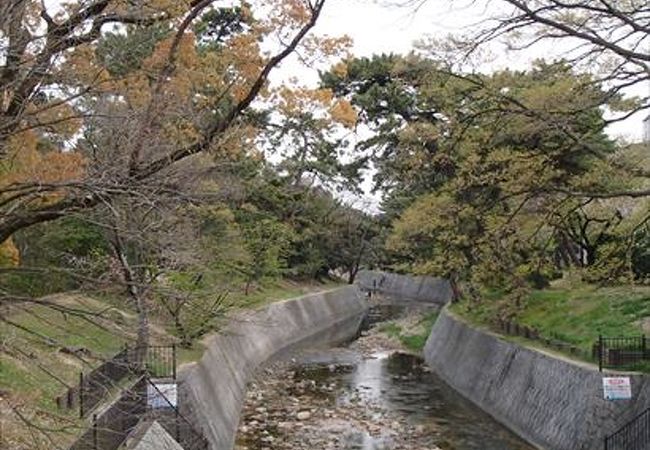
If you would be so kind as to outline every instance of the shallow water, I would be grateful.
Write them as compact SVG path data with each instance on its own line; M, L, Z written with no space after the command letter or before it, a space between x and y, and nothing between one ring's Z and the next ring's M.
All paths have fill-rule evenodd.
M345 347L305 350L294 355L290 368L281 368L266 375L267 389L254 394L265 400L253 404L244 415L243 424L250 431L239 435L240 448L254 449L363 450L428 450L437 447L443 450L532 450L532 447L457 393L427 368L421 357L399 352L383 351L372 337L374 330L367 331L377 324L408 312L403 306L385 305L372 309L362 324L356 341L349 342ZM295 411L305 408L311 411L311 419L304 421L295 419ZM261 406L276 417L267 417L267 423L248 426L262 420L258 411ZM288 399L299 401L299 405L287 407ZM283 431L279 431L278 425L287 420ZM269 436L273 436L273 444L269 445Z
M331 366L307 364L296 375L302 378L314 380L319 383L336 383L339 387L336 402L340 407L359 397L364 401L379 406L379 416L382 410L396 412L405 417L410 425L429 427L436 430L436 444L443 449L468 450L527 450L533 448L454 391L433 373L428 370L421 358L408 354L379 352L352 365L346 370L332 370ZM372 437L364 433L351 433L344 449L381 450L390 448L390 440L380 437ZM323 353L319 351L319 359L323 362Z

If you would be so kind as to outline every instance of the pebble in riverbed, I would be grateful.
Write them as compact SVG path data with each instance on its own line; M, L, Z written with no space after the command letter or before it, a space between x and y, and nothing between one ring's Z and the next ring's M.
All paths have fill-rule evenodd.
M248 388L237 439L236 450L343 450L351 449L398 450L435 450L439 435L433 425L413 425L408 423L405 416L385 408L374 400L364 395L363 388L343 395L339 377L317 376L331 371L349 371L353 368L344 364L320 366L309 374L309 367L297 367L290 363L277 363L262 370ZM366 357L370 357L371 350L393 350L397 345L371 331L350 346Z

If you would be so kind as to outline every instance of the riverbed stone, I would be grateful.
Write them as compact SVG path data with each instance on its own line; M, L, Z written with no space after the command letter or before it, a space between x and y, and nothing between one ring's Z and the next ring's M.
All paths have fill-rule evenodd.
M298 347L316 343L325 344L349 339L356 333L363 313L368 305L355 286L348 286L310 295L296 299L274 303L259 310L239 313L222 332L206 339L206 351L199 362L184 367L180 372L180 394L185 401L181 406L183 414L193 419L209 441L211 450L222 450L232 448L247 384L258 367L272 357L277 357Z

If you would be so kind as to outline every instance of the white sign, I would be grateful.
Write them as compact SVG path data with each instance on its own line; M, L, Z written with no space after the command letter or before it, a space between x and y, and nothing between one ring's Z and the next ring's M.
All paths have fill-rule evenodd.
M155 383L147 385L147 403L149 408L156 409L176 407L177 405L177 387L176 383Z
M630 379L629 377L605 377L603 380L603 384L604 398L607 400L624 400L631 399L632 395Z

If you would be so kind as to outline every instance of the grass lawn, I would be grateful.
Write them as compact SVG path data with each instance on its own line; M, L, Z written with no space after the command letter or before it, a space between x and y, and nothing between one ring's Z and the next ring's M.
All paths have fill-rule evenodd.
M81 295L53 295L52 300L70 307L90 311L103 312L102 317L88 317L63 314L45 306L34 305L10 312L9 320L23 329L0 321L0 334L5 342L6 351L0 352L0 389L9 391L48 411L56 411L55 397L65 392L68 386L78 383L79 371L88 372L101 363L103 358L111 357L122 349L124 344L135 340L137 319L135 313L125 308L126 303L107 299L98 300ZM341 284L332 282L304 284L287 281L278 281L255 290L247 296L239 293L233 301L235 309L260 307L271 302L299 296L309 292L330 289ZM153 317L152 342L173 342L172 329L164 317ZM178 349L178 365L200 359L204 349L199 342L190 349ZM73 349L83 349L84 353L77 356L60 351L64 348ZM120 307L106 308L121 303Z
M120 351L125 343L134 341L136 337L137 316L129 307L128 301L118 297L91 298L82 294L57 294L49 297L51 301L84 311L103 312L99 317L63 314L45 306L31 305L10 310L6 316L12 324L0 320L0 394L7 402L0 402L0 418L5 417L7 422L0 424L4 431L0 444L11 442L10 448L33 448L32 444L20 442L27 436L19 420L5 407L10 404L20 409L21 413L30 417L39 416L37 423L52 429L64 427L69 431L55 434L58 445L64 447L74 438L78 431L86 428L87 424L77 418L79 409L58 410L54 398L66 392L68 386L77 385L80 371L86 373ZM303 283L282 280L266 283L250 292L248 296L238 292L231 296L232 310L256 308L272 302L300 296L310 292L323 291L342 285L334 281ZM159 313L151 317L151 338L153 343L169 343L174 341L170 319ZM191 349L178 348L177 365L199 360L205 348L198 341ZM82 350L77 356L61 349ZM47 440L42 448L49 448Z
M576 346L588 353L600 334L607 337L630 336L639 336L644 333L650 334L650 287L637 286L598 287L590 285L581 285L574 287L558 286L543 290L536 290L531 292L516 320L521 325L526 325L537 329L543 337L559 340ZM493 319L497 317L498 303L497 295L491 294L486 297L482 305L471 310L462 302L452 306L452 310L475 323L485 326L490 326Z

